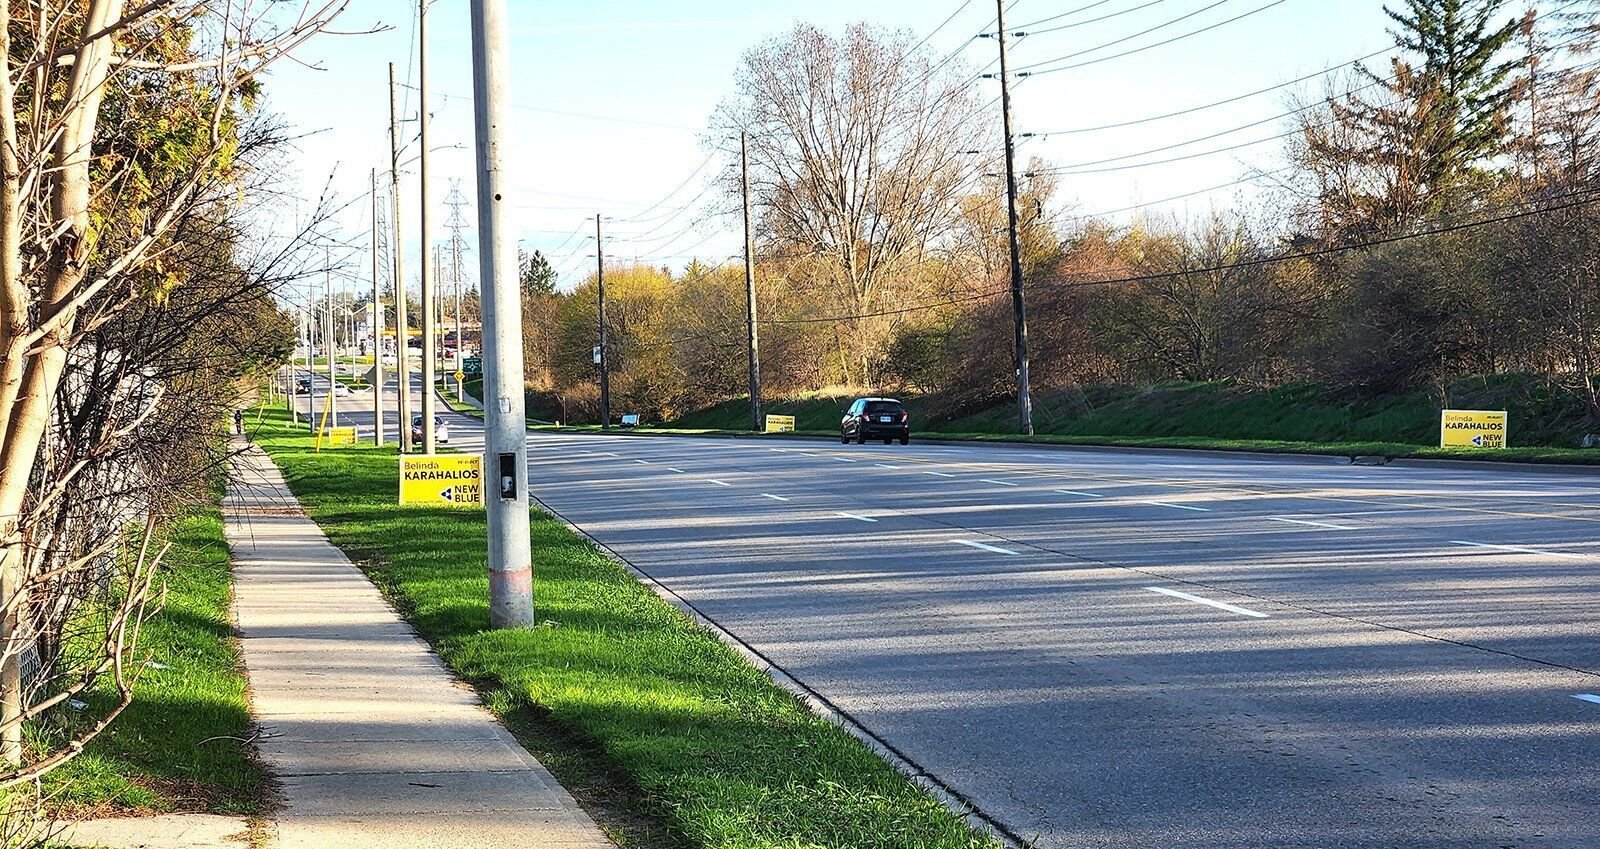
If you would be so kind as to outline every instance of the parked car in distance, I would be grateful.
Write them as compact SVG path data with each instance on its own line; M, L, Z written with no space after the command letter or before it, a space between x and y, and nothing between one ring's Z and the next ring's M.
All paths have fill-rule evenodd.
M449 427L442 417L435 415L434 420L434 427L436 442L443 444L449 442ZM420 443L424 438L422 425L423 417L419 414L412 416L411 427L411 438L414 443Z
M343 383L336 382L334 385L334 394L337 396L347 396L351 394L351 390L349 386Z
M909 414L899 400L890 398L859 398L847 409L841 422L841 442L848 444L853 439L862 445L870 439L882 439L885 445L897 440L903 445L909 444Z
M296 390L301 394L310 394L312 386L311 382L309 378L298 378L296 381Z

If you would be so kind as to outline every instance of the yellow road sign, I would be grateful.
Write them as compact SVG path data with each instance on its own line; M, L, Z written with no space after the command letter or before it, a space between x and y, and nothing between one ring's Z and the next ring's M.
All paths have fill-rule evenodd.
M401 504L442 505L482 505L482 456L449 454L451 455L423 455L401 456L400 461L399 495Z
M466 376L465 372L461 370L457 370L454 374L455 380L459 383L463 382Z
M1443 410L1441 418L1441 447L1457 447L1501 449L1507 447L1508 415L1506 411Z
M796 421L794 416L778 415L768 414L765 419L765 432L770 433L795 432L796 428Z
M324 430L324 438L329 446L353 446L357 444L357 429L353 427L331 427Z

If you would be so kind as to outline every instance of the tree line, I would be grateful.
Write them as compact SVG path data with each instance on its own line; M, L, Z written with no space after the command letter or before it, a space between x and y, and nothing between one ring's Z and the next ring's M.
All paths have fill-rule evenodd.
M1023 183L1021 238L1036 391L1045 393L1093 384L1229 381L1256 387L1315 381L1331 395L1355 400L1423 388L1447 402L1451 381L1463 375L1521 374L1564 393L1600 429L1600 343L1591 320L1600 303L1600 213L1595 207L1600 146L1600 3L1586 0L1516 11L1504 0L1406 0L1386 7L1395 49L1382 63L1352 63L1291 98L1278 167L1245 174L1258 189L1249 202L1187 218L1148 212L1128 221L1063 213L1062 185L1085 168L1032 160ZM802 24L746 52L728 99L712 118L708 139L749 137L763 384L775 395L838 387L931 393L951 417L1013 400L1014 386L1004 206L993 110L974 93L971 69L926 59L907 35L858 24L836 35ZM615 409L668 418L745 392L742 269L736 260L670 269L617 263L606 274ZM595 417L596 281L592 275L569 292L526 288L529 379L569 421ZM728 172L715 215L728 222L739 203L737 173ZM1158 154L1133 152L1123 159L1145 163Z

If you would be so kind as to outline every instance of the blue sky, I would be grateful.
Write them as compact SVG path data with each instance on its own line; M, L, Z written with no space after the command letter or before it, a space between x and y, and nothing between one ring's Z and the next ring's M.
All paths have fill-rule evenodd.
M974 37L994 20L993 0L816 0L780 2L597 0L561 3L512 0L515 123L512 163L519 240L546 251L573 283L593 263L584 220L598 211L615 218L606 253L681 267L691 255L716 260L739 251L735 220L660 217L700 195L715 164L639 222L627 220L660 202L707 158L703 129L716 105L728 95L742 52L804 20L835 31L858 19L924 36L961 9L924 47L936 61L957 50L976 69L994 58L994 41ZM1008 13L1010 29L1067 12L1073 14L1037 28L1075 24L1070 28L1023 38L1012 52L1018 67L1092 49L1074 62L1097 59L1176 37L1172 44L1025 81L1015 91L1018 132L1049 132L1095 126L1170 112L1280 84L1384 48L1389 41L1379 0L1019 0ZM268 78L269 105L305 133L294 178L306 197L314 197L332 172L334 189L346 197L366 192L369 168L387 166L388 62L415 81L414 18L405 0L353 0L343 28L389 27L375 35L326 36L305 48L299 64L282 64ZM472 195L468 0L437 0L431 8L433 145L462 145L434 154L435 225L447 218L442 204L452 176ZM1282 143L1271 142L1173 163L1066 178L1059 199L1068 210L1102 212L1233 182L1254 168L1277 168ZM1055 135L1027 142L1021 150L1061 165L1096 161L1202 137L1278 115L1287 109L1281 90L1190 115L1123 130ZM1248 189L1233 187L1153 208L1182 215L1249 201ZM1149 158L1165 158L1267 139L1287 126L1276 121ZM417 223L417 180L413 169L403 189L410 227ZM350 232L366 231L365 205L356 205L345 219ZM414 113L418 93L407 88L401 99ZM998 90L993 81L978 81L986 100Z

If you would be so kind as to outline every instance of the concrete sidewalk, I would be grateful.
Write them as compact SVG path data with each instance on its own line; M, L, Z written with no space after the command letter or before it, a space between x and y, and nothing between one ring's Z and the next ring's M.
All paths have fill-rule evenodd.
M515 847L525 849L613 846L558 782L484 709L471 689L457 682L372 585L302 512L269 458L253 445L233 462L223 515L235 565L235 608L264 760L281 784L283 800L274 841L279 847Z

